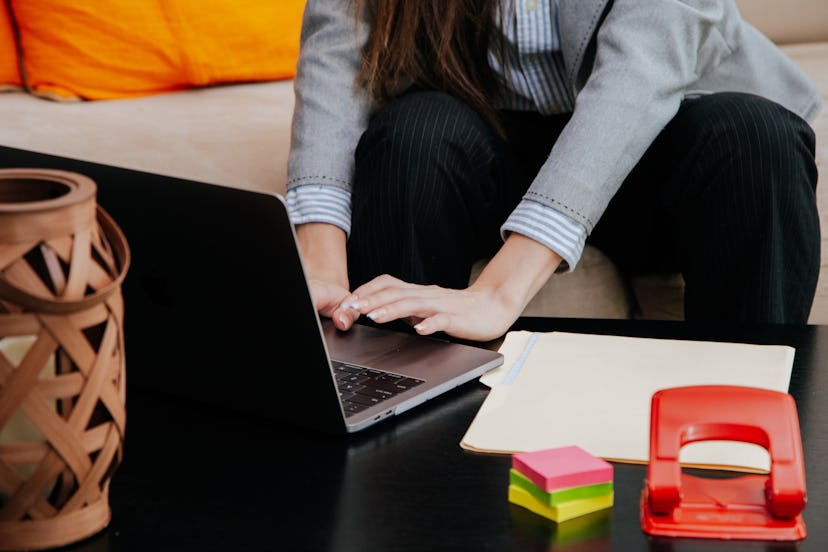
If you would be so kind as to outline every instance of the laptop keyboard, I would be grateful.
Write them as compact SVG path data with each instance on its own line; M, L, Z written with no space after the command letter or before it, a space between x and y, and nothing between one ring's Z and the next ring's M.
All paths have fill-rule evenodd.
M346 417L364 410L398 394L424 383L424 380L404 376L388 372L334 361L333 366L338 389Z

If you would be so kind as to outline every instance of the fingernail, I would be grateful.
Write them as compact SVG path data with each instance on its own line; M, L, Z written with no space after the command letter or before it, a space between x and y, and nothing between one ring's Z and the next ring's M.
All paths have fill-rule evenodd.
M419 323L421 324L416 324L414 327L415 330L420 331L421 331L425 328L424 324Z
M342 325L347 326L348 323L346 317L343 315L341 313L338 317L338 319Z
M350 309L355 310L359 308L359 304L357 300L354 300L356 299L350 301L346 299L346 300L341 303L340 308L345 310L349 310Z
M382 314L382 310L378 310L370 312L366 316L369 318L374 322L376 318Z

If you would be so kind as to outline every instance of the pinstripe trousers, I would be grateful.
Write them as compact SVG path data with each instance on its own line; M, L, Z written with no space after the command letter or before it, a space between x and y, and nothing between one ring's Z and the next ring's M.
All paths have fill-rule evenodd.
M603 251L628 275L681 272L685 280L685 318L691 320L755 323L806 323L813 300L820 263L820 231L815 199L816 175L814 133L805 121L776 103L750 94L720 93L686 100L623 183L587 240ZM461 289L466 288L472 263L493 254L501 244L500 227L523 196L566 123L569 115L544 116L528 112L502 112L505 140L497 135L474 110L449 95L431 91L413 91L393 100L372 118L356 149L352 199L352 228L348 243L349 273L353 287L385 272L411 282Z

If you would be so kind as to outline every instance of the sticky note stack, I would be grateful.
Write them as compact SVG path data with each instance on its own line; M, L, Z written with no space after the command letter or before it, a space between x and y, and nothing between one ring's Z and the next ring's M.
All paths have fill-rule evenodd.
M512 463L508 493L509 501L556 522L560 522L613 506L613 470L611 464L590 454L577 446L564 447L516 454L512 455Z

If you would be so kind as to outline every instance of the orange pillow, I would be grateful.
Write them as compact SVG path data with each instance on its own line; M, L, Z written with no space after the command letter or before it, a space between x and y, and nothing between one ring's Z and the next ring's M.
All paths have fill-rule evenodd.
M35 93L65 99L107 99L132 97L192 87L223 83L282 79L294 77L304 0L11 0L20 30L29 86Z
M11 20L6 3L2 0L0 0L0 89L11 87L17 88L21 86L21 81L19 72L17 50Z

